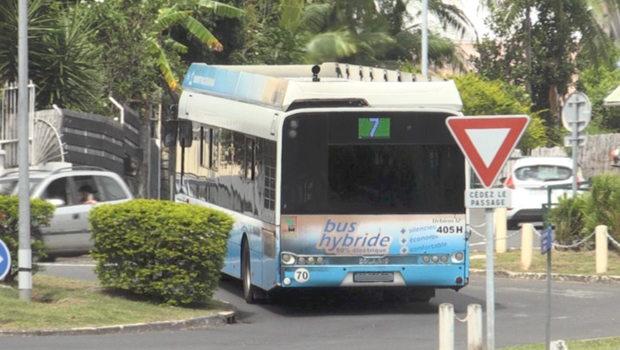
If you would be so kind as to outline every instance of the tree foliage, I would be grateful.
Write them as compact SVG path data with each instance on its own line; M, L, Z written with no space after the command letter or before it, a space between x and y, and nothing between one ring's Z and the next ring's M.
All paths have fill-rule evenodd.
M297 22L299 13L303 7L303 0L277 2L273 0L248 0L245 9L247 14L242 24L242 29L238 33L241 40L240 47L232 52L230 63L249 64L294 64L305 63L304 50L291 29L296 25L288 22Z
M537 147L543 146L546 142L544 121L536 114L530 112L531 104L522 88L507 83L500 80L487 80L475 74L471 73L463 76L459 76L454 78L463 101L463 113L466 115L498 115L525 114L530 116L530 123L525 133L518 146L522 150L527 151Z
M590 133L611 132L620 132L620 109L616 107L607 107L603 106L603 100L617 87L620 82L620 69L614 64L599 64L597 65L588 65L581 70L579 80L578 89L588 95L592 105L592 121L586 130Z
M144 2L134 5L122 0L108 0L104 2L92 3L92 9L105 24L99 31L98 41L105 46L101 62L105 70L107 92L125 97L129 101L147 102L150 98L149 93L160 89L164 80L164 87L173 92L178 89L179 79L186 69L181 60L181 55L188 53L188 46L171 34L180 32L192 37L203 45L214 51L223 51L223 44L193 15L199 11L208 11L218 16L239 17L243 15L244 11L223 3L205 0L188 0L169 5L167 1L159 0Z
M383 0L379 1L365 0L346 1L324 0L309 2L298 0L280 0L277 6L275 1L263 0L248 0L247 5L248 16L244 24L243 35L245 39L244 47L233 55L235 62L250 63L318 63L330 61L338 61L358 64L384 66L390 68L399 68L400 62L419 64L421 40L420 26L410 14L408 5L413 2L402 0ZM461 67L464 60L455 44L438 33L431 32L429 43L429 62L436 67L443 67L451 63ZM442 5L440 1L431 0L431 9L443 19L446 26L456 26L467 22L455 20L464 15L456 8Z
M491 6L492 15L488 23L495 34L495 38L486 38L477 47L481 57L474 60L474 65L485 78L492 79L502 79L522 86L529 87L534 111L540 112L544 119L548 128L547 133L550 141L559 142L563 134L560 124L560 111L563 100L574 83L574 77L579 72L576 57L586 57L593 64L609 61L610 43L589 9L585 0L543 0L534 2L526 0L510 1L486 1ZM536 13L535 22L529 17Z
M176 39L180 36L193 37L195 41L213 51L223 51L224 45L194 14L203 19L209 14L231 18L240 18L246 12L228 4L207 0L184 0L172 4L163 0L141 1L108 0L102 1L81 1L29 0L29 76L37 86L37 109L50 108L54 103L60 107L83 111L104 113L107 96L112 94L124 103L138 102L143 105L151 98L150 94L164 87L174 91L178 88L179 78L185 70L181 57L188 52L188 45ZM0 1L0 84L17 79L17 39L18 21L17 0Z
M95 38L98 25L92 13L81 7L68 7L52 0L30 0L28 17L29 23L28 53L29 59L29 77L37 87L36 103L37 109L50 108L54 103L60 107L81 110L96 110L102 93L101 88L102 77L98 65L98 59L101 48L96 42ZM9 82L16 82L18 78L18 0L5 0L0 3L0 85Z

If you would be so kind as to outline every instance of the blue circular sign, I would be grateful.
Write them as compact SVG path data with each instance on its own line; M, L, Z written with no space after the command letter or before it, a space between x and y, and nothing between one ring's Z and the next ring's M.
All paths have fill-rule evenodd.
M5 243L1 240L0 241L0 280L3 280L5 276L9 273L11 265L11 259L10 252L8 248Z

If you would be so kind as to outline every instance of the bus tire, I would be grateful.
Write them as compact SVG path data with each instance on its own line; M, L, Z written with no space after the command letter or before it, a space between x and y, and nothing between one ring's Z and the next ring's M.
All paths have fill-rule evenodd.
M244 240L242 251L242 272L241 270L243 288L244 298L247 304L253 304L257 302L256 296L257 292L256 287L252 285L251 278L251 266L250 251L249 246L246 240Z

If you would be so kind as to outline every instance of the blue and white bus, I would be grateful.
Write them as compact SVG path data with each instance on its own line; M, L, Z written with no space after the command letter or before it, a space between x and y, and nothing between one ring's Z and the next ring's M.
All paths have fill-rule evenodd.
M193 63L186 75L178 111L180 144L177 157L177 200L211 207L228 213L236 219L228 244L223 273L241 279L248 304L278 289L333 287L378 288L400 291L410 299L431 300L437 288L461 289L468 284L468 242L464 197L467 181L465 159L444 123L447 117L461 115L462 102L453 81L416 81L412 74L325 62L319 66L214 66Z

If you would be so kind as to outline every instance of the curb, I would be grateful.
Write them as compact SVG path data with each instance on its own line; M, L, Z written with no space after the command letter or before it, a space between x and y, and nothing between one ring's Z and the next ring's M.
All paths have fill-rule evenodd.
M46 336L69 335L94 335L115 334L134 333L154 331L173 331L186 329L206 327L226 324L228 325L236 323L236 313L233 307L233 311L226 311L179 321L163 321L157 322L107 326L64 329L21 330L0 330L0 336Z
M571 274L557 274L551 273L551 281L570 282L595 283L620 284L620 276L585 275ZM503 271L495 271L495 277L514 279L535 280L546 280L548 274L544 273L539 273L519 272ZM486 275L486 270L478 269L470 269L470 275L482 276Z

